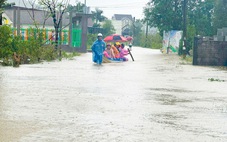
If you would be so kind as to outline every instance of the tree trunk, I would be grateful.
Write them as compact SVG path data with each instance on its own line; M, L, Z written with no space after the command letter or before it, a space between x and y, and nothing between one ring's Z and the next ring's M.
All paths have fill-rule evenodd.
M0 13L0 25L2 25L2 13Z
M60 58L62 54L61 53L61 46L57 46L60 44L58 44L59 34L59 29L58 31L59 27L55 27L55 50L58 51L59 51L59 56Z

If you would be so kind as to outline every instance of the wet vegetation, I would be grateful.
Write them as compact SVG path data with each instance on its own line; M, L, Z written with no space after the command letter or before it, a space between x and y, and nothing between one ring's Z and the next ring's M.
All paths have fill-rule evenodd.
M59 58L57 53L54 47L54 45L46 45L44 40L43 39L43 33L38 29L31 29L28 40L22 40L22 37L18 36L14 36L12 33L11 27L6 25L4 25L0 27L0 61L3 66L18 66L21 64L29 64L38 63L42 61L51 61ZM73 53L71 54L63 52L62 57L59 59L63 58L71 58L74 56L78 55L78 53Z
M190 64L191 65L193 61L193 57L191 56L187 56L181 55L180 59L181 58L180 64L182 65L186 65Z
M225 80L217 79L213 78L209 78L208 81L212 82L216 81L214 82L225 82Z

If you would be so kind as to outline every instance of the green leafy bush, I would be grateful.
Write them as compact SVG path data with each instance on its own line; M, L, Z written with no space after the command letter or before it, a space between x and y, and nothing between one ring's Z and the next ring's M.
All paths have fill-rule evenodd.
M2 65L12 65L13 59L14 61L13 55L14 51L17 54L20 59L20 63L22 64L27 63L36 63L41 61L42 60L50 61L56 59L57 57L57 53L55 50L53 45L44 46L43 35L43 34L42 30L29 28L29 32L29 36L28 34L29 39L25 41L19 36L14 36L13 37L12 32L10 27L5 25L0 27L0 57L3 61Z
M140 40L140 46L148 48L156 49L160 49L162 46L162 37L157 33L158 34L148 35L147 34L147 39L145 34L142 34L142 36Z
M0 58L7 59L12 55L13 51L11 43L12 42L11 31L10 27L8 26L2 25L4 26L0 26Z
M95 34L88 34L87 37L88 41L87 39L87 49L90 49L91 47L95 40L96 42L97 38L97 35Z

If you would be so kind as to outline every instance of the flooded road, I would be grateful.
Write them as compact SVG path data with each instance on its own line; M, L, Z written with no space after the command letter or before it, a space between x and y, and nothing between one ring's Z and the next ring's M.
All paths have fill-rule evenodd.
M227 71L212 67L207 67L195 66L184 64L178 56L168 55L161 54L159 50L152 50L133 47L132 53L136 62L129 61L124 63L111 63L98 66L91 62L91 53L84 54L71 60L67 60L31 65L22 65L18 68L0 66L0 142L152 142L163 142L170 141L177 142L188 141L199 142L203 141L210 142L227 142ZM208 81L212 78L225 81Z

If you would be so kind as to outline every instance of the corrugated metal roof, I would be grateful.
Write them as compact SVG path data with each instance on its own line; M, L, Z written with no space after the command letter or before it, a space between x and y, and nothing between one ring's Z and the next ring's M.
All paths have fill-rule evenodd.
M42 10L27 8L22 8L20 7L21 11L20 9L20 14L21 16L20 21L21 25L33 25L34 23L34 22L29 14L30 13L34 12L34 14L35 20L37 24L42 25L44 22L45 18L45 14L46 12ZM14 8L6 9L5 8L4 13L8 16L10 20L14 23L13 13L14 9L16 9L19 7L12 7ZM62 25L65 26L69 24L69 17L66 13L65 15L64 13L62 21ZM45 25L48 26L53 26L53 21L52 17L50 17L46 20Z

